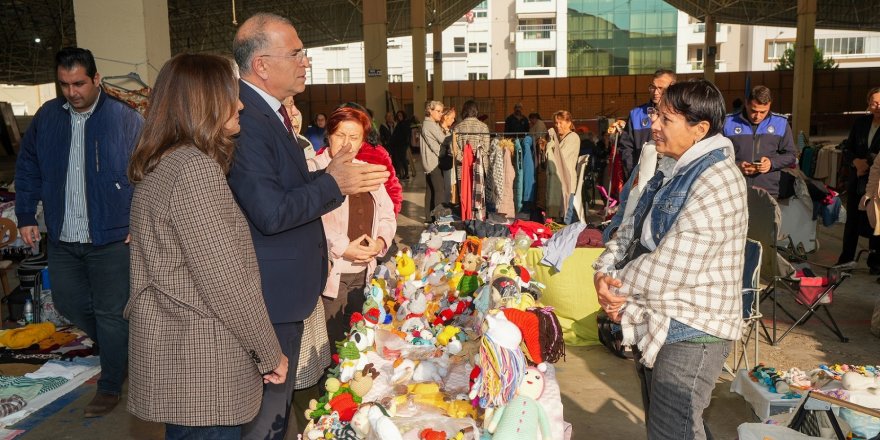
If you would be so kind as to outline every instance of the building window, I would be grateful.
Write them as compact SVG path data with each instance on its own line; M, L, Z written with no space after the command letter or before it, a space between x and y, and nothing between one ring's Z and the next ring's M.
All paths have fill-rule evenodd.
M389 74L388 77L388 81L392 83L397 82L403 82L403 75L401 74Z
M543 67L556 67L556 51L531 51L529 52L517 52L517 67L520 68Z
M479 73L471 72L469 73L468 74L468 80L487 80L488 78L488 73Z
M454 37L453 45L454 47L454 52L458 53L462 53L465 52L465 41L464 37Z
M482 42L484 43L469 43L468 46L468 52L471 53L487 53L487 43Z
M327 69L327 82L330 84L349 83L349 69L345 68L346 69Z
M473 8L474 17L479 18L484 18L488 16L487 10L488 6L488 2L485 0Z
M479 11L474 11L474 17L477 18L484 18L488 16L488 14L486 10L483 10Z
M794 41L781 41L771 40L767 42L767 60L777 60L781 58L787 48L794 47Z
M518 21L517 32L521 32L523 35L523 39L549 39L551 36L551 31L556 31L556 22L555 18L539 18L537 19L521 19Z

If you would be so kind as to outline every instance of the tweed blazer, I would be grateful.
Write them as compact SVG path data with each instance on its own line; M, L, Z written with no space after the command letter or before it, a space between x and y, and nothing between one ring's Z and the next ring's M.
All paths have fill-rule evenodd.
M259 411L262 395L262 375L278 367L281 352L263 300L259 271L247 221L236 203L219 166L215 161L193 147L182 147L167 155L135 188L131 213L131 296L124 315L130 320L129 352L130 356L128 409L133 415L146 420L192 426L237 425L250 421Z

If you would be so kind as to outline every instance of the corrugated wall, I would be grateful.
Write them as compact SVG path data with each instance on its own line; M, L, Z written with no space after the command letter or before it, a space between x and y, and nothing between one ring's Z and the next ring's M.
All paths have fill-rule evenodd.
M503 121L517 102L523 103L525 113L538 112L546 120L559 109L569 110L576 119L594 119L600 116L625 117L631 108L646 101L651 75L493 80L471 81L448 81L444 83L444 102L459 107L465 100L476 99L481 105L481 111L488 114L491 122ZM866 111L865 96L870 87L880 86L880 67L818 71L814 75L813 112L813 126L820 131L845 129L851 117L842 116L843 113ZM774 92L773 112L791 113L793 72L766 71L762 72L728 72L716 74L716 83L723 93L729 109L735 98L744 98L748 77L752 86L764 84ZM297 96L297 105L308 118L315 112L328 112L344 101L364 102L364 84L341 84L336 85L309 85L303 94ZM389 88L390 98L395 110L403 109L412 113L412 83L390 83ZM679 75L680 82L700 74ZM385 117L381 114L375 114L380 123ZM427 87L431 99L432 86ZM422 109L415 111L421 118Z

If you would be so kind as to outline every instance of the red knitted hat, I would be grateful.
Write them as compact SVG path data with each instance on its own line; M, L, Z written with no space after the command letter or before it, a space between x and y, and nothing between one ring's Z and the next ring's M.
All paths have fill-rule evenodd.
M547 368L543 361L540 342L539 323L538 317L532 313L511 308L504 308L503 312L509 321L517 326L521 331L527 350L527 354L530 360L535 363L540 371L544 372Z

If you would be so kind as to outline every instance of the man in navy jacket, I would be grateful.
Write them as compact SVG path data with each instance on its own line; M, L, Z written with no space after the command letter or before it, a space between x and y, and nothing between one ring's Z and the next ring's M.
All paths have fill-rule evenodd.
M780 170L789 167L796 163L797 151L787 117L771 112L772 96L770 91L767 87L759 85L752 89L742 112L727 115L722 133L731 140L734 146L736 161L746 178L748 185L763 188L775 197L779 197Z
M651 99L646 103L631 109L624 131L619 138L617 147L623 167L623 181L627 180L638 162L643 145L651 139L651 119L649 112L658 105L666 89L676 82L676 73L670 70L658 69L654 74L648 90L651 94Z
M56 56L57 80L63 95L44 104L37 113L23 139L16 165L16 214L22 238L28 245L36 246L40 238L36 217L38 202L42 202L48 236L48 257L54 304L60 313L88 334L99 346L102 371L96 395L85 409L85 417L101 416L112 410L118 402L127 368L128 352L128 322L121 316L129 296L129 252L127 244L132 188L126 176L127 166L143 125L143 119L134 109L102 92L94 58L89 50L78 48L64 48Z
M243 439L283 439L288 428L288 414L294 390L297 366L305 319L314 309L325 284L329 267L326 240L321 220L322 215L337 208L345 195L371 191L382 185L389 175L384 166L351 163L357 151L344 151L336 156L325 170L309 173L303 149L291 132L291 123L281 102L284 98L304 92L309 61L303 44L289 20L273 14L257 13L240 26L233 43L233 52L240 71L239 94L244 107L240 114L241 129L228 182L249 223L259 266L265 302L283 353L289 360L288 376L284 384L265 384L261 409L255 419L243 427Z

